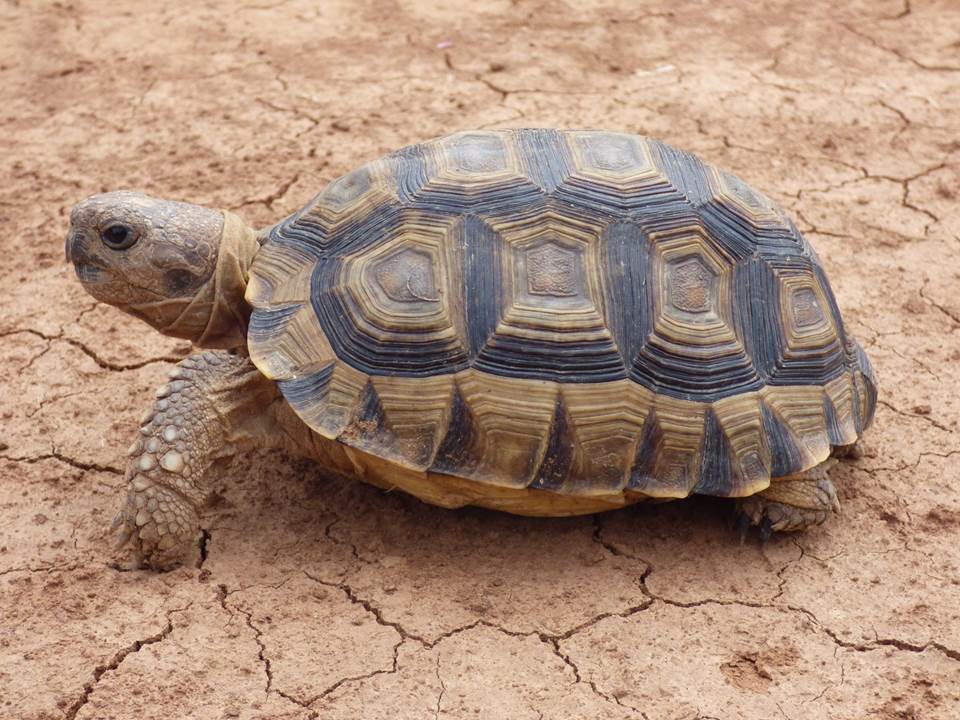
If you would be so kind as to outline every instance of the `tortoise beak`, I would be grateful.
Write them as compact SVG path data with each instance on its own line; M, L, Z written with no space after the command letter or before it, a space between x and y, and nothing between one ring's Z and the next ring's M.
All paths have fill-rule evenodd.
M71 210L69 218L70 223L65 240L65 255L67 262L71 262L75 264L79 261L84 261L86 257L79 257L83 253L79 252L83 244L84 234L80 228L84 225L84 220L88 214L86 211L89 205L89 198L76 204Z
M65 245L65 256L67 262L74 262L72 254L72 250L76 239L76 233L71 229L66 236Z
M86 283L96 283L102 281L104 268L101 263L88 252L84 234L72 228L67 235L65 243L65 252L66 260L74 265L75 274L80 281Z

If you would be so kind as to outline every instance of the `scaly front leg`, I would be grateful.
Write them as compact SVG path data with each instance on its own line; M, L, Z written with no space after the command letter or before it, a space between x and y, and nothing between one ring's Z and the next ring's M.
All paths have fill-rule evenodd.
M259 373L247 357L221 352L204 352L182 360L170 373L170 382L157 390L155 404L142 418L138 436L131 448L126 476L129 484L125 503L114 520L114 527L120 530L120 545L132 543L138 567L145 563L158 570L179 564L197 545L199 530L198 511L212 492L211 475L216 466L236 453L256 445L267 432L269 408L278 395L276 387Z

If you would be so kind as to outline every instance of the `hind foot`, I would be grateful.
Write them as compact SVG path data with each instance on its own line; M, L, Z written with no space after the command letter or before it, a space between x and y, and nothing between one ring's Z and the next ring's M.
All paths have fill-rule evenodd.
M766 490L738 501L741 541L750 525L760 526L762 540L766 541L774 531L800 531L825 522L832 512L840 513L840 505L834 485L827 475L827 469L836 462L829 460L801 474L774 479Z

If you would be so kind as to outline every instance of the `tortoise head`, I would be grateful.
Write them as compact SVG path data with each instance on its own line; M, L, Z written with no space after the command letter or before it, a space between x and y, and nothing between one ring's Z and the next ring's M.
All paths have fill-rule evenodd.
M258 247L255 232L231 213L180 202L158 199L134 192L122 191L92 196L73 207L66 243L66 257L73 263L77 277L90 294L145 321L167 335L188 339L200 346L226 348L239 347L244 343L249 309L243 299L248 270Z

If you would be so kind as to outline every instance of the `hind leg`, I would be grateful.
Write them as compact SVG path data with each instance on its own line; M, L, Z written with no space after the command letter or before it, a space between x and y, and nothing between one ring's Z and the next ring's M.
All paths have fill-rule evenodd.
M821 524L834 512L840 512L840 506L836 491L827 471L837 461L830 459L815 467L798 474L774 479L766 490L738 501L742 536L749 525L760 525L762 539L766 540L773 531L797 531Z
M832 457L853 460L858 460L865 456L866 452L862 440L859 439L850 445L834 447L832 453Z

